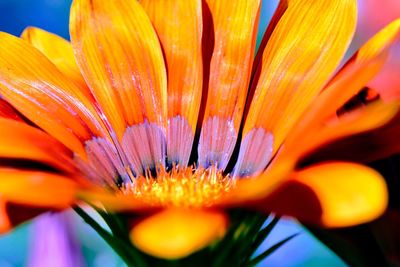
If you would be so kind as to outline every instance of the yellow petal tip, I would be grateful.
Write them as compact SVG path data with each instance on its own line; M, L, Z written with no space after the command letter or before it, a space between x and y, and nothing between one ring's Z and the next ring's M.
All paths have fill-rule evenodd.
M228 220L225 214L217 211L203 210L179 209L174 208L165 210L154 214L136 223L130 233L131 240L135 246L144 252L155 257L167 259L176 259L185 257L205 247L214 241L224 236L228 225Z

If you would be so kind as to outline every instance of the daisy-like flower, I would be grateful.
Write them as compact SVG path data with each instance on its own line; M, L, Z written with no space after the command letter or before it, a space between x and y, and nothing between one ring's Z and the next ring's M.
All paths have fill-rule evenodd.
M0 33L0 92L1 96L0 167L0 228L5 231L20 222L48 209L62 209L84 201L94 206L104 214L122 214L128 219L132 244L144 252L157 257L171 259L184 257L223 237L229 227L228 208L247 208L296 217L301 221L327 227L341 227L367 222L383 213L387 203L387 191L383 178L375 171L365 166L349 162L311 160L313 151L325 144L386 125L397 113L399 104L384 102L365 86L379 71L400 31L400 20L394 21L363 46L340 70L336 72L355 31L357 12L355 0L289 0L281 2L263 38L258 53L254 55L261 0L230 1L226 0L141 0L75 0L72 5L70 23L71 43L40 29L29 28L18 38L4 33ZM362 95L363 107L344 111L343 106L357 94Z

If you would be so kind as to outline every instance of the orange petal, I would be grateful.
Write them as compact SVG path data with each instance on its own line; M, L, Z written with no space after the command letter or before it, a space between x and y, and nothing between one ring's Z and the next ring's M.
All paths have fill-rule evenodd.
M316 160L320 161L326 159L337 159L361 162L370 162L389 157L400 153L400 142L398 142L400 134L400 114L398 113L396 117L382 127L368 132L355 135L333 142L321 147L309 155L305 160L312 162Z
M399 41L400 35L400 18L395 20L389 24L372 37L369 41L360 48L339 72L329 84L332 84L337 81L350 65L353 65L367 63L381 55L387 53L395 43Z
M285 183L277 190L263 201L259 203L259 208L269 211L273 211L279 214L292 216L308 223L318 224L327 227L346 227L368 222L380 216L385 210L388 203L388 193L384 179L379 173L372 169L365 166L350 163L336 162L331 162L312 166L293 174L293 179Z
M77 194L80 199L97 207L106 209L115 212L133 212L131 211L140 212L149 212L149 211L158 209L161 207L151 205L142 201L133 195L127 194L117 194L114 192L108 192L101 188L93 188L90 190L80 190Z
M167 146L168 160L182 166L186 166L188 162L192 147L197 122L201 99L203 74L202 55L202 9L200 0L173 0L159 1L145 0L140 2L149 16L156 30L162 46L168 70L168 113Z
M266 30L262 37L262 39L257 50L257 53L254 60L252 68L252 72L251 81L257 81L259 78L261 67L258 66L262 60L263 56L263 52L269 41L272 35L272 34L283 15L286 11L288 7L288 2L292 0L280 0L278 5L270 21ZM256 86L251 86L248 91L247 99L244 112L244 117L247 117L248 112L251 104L251 100L253 97Z
M23 121L23 120L16 110L6 101L0 97L0 117L7 118L19 121Z
M8 214L6 208L6 202L0 195L0 234L4 233L9 231L12 227Z
M388 101L393 100L400 101L400 94L398 69L400 68L400 64L398 60L398 54L392 53L393 56L385 66L385 67L374 80L369 83L368 85L375 89L380 94L381 98ZM400 21L400 17L391 23L382 30L374 37L375 41L375 45L371 45L371 49L367 50L360 55L366 57L375 52L374 49L379 49L380 46L386 47L390 47L393 42L399 43Z
M133 244L146 253L153 256L166 259L176 259L185 257L197 251L210 244L214 241L223 237L227 229L228 223L227 216L222 212L210 210L172 209L167 209L147 217L135 224L132 229L130 235Z
M78 65L93 94L113 127L119 139L122 139L127 126L142 123L146 121L157 123L160 127L164 127L167 114L167 87L166 72L160 43L148 17L138 1L117 0L113 1L93 0L75 0L71 6L70 27L72 44Z
M82 142L90 138L94 135L103 135L104 131L100 123L96 112L92 105L86 98L80 89L59 71L46 57L33 47L26 42L9 34L4 33L0 33L0 92L3 98L7 100L15 108L31 121L49 133L69 148L84 157L85 153L83 149Z
M398 75L398 71L400 68L400 63L396 58L398 54L394 53L390 53L391 57L389 57L389 61L385 65L383 69L373 80L368 83L368 87L370 87L377 91L379 95L383 100L388 101L396 100L400 103L400 76Z
M334 77L329 83L326 89L318 98L315 102L313 109L315 118L314 120L317 120L333 114L371 80L381 69L385 62L386 62L389 50L394 46L399 39L400 29L400 18L387 26L370 39L367 43L362 46L357 52Z
M72 152L66 148L52 137L38 129L21 122L9 119L0 118L0 159L25 159L40 162L51 166L62 171L73 172L75 169L72 159Z
M266 133L273 133L273 151L277 150L296 121L323 87L340 62L350 42L354 32L356 23L356 0L327 0L321 1L307 0L305 1L289 1L287 9L276 26L264 51L262 61L259 67L260 75L256 84L255 92L245 124L243 134L244 138L254 129L262 128ZM263 149L271 149L267 147Z
M292 0L280 0L278 5L270 22L269 23L267 28L263 36L257 51L253 66L253 75L256 75L255 71L260 68L258 66L261 60L262 60L263 52L271 37L273 32L281 18L286 11L288 7L288 2ZM251 99L254 92L250 92L251 96L249 96L249 99Z
M272 163L265 171L258 175L249 178L237 180L234 187L226 193L215 202L215 207L233 207L242 206L259 201L272 193L284 182L288 179L295 168L295 162L286 159L283 159Z
M206 97L207 100L199 144L198 152L199 156L199 164L207 167L210 164L216 164L223 170L227 165L235 145L243 113L251 72L254 55L260 6L260 0L242 0L238 1L220 0L207 0L203 8L211 13L211 18L206 18L211 20L205 32L211 34L203 36L209 43L208 52L212 53L210 65L205 61L205 69L209 68L209 77L205 74L205 85L208 89Z
M396 104L388 104L378 101L378 102L370 104L363 109L354 111L346 114L333 122L315 130L311 129L299 139L297 140L297 145L291 144L287 144L291 147L284 147L284 151L282 151L280 157L285 157L287 152L291 158L296 159L316 149L320 146L347 136L349 136L364 132L381 127L390 121L397 113L400 107ZM301 144L298 143L298 140L301 140Z
M367 84L379 72L386 61L389 49L393 46L398 38L400 27L400 19L390 24L369 40L346 64L330 82L326 88L317 98L312 104L307 112L300 121L288 138L285 145L290 146L288 143L297 143L298 138L303 137L306 132L313 128L317 131L326 120L326 118L332 115Z
M72 180L62 176L54 174L36 171L20 170L4 168L0 168L0 195L7 200L19 204L23 204L41 207L51 207L61 209L66 208L75 201L75 193L78 185Z
M44 54L52 63L56 65L59 70L66 76L70 79L74 81L79 87L80 85L89 99L90 93L76 63L71 44L66 40L59 36L38 28L32 27L27 27L23 32L20 37L25 40Z

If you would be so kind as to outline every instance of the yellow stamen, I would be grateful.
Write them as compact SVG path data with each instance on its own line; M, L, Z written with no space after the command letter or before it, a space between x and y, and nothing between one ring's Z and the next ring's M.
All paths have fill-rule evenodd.
M148 172L144 175L138 177L131 183L124 183L121 190L124 194L134 194L145 201L154 205L189 207L202 207L210 205L217 199L232 188L235 182L231 177L225 175L215 167L210 167L206 169L202 168L173 166L170 171L162 167L157 169L157 177L155 178Z

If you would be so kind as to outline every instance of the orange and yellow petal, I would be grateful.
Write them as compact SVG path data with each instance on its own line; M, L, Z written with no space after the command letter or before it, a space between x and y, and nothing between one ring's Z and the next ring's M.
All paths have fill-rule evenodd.
M228 220L227 215L220 211L208 210L191 210L169 208L144 218L135 223L130 234L131 239L134 245L147 254L157 257L167 259L173 259L182 258L205 247L215 241L223 237L228 227Z
M186 166L189 159L197 123L201 100L203 80L202 43L203 24L202 15L202 1L198 0L172 0L158 1L146 0L140 2L153 24L161 43L166 63L168 80L168 117L167 140L167 157L169 161L182 166Z
M388 200L388 193L384 179L379 173L372 169L365 166L351 163L337 162L329 162L308 167L293 174L292 178L283 184L272 194L256 205L260 209L268 211L272 210L279 214L293 216L304 222L319 225L326 227L345 227L368 222L383 214L387 206Z
M356 54L351 58L329 83L325 89L312 105L308 116L313 118L314 123L321 123L328 117L333 114L350 99L370 82L382 68L386 61L391 48L398 42L400 34L400 19L393 22L380 31L358 50Z
M80 69L93 94L107 117L118 138L122 139L127 127L147 121L156 124L160 127L165 127L165 122L167 115L167 87L166 70L159 40L149 18L138 1L132 1L118 0L114 1L92 0L75 0L71 8L70 23L71 43Z
M346 137L373 130L383 126L391 121L395 117L399 110L399 106L395 103L388 104L381 101L376 101L378 102L370 104L364 108L348 113L336 119L331 122L327 122L324 126L315 130L310 129L310 131L302 136L300 144L297 140L296 145L293 143L287 143L287 150L283 149L281 154L277 156L282 158L287 157L295 161L314 150L315 150L324 145ZM354 151L350 151L346 153L351 153Z
M66 40L59 36L46 31L39 28L33 27L27 27L21 35L21 38L28 42L33 46L43 53L63 74L80 86L87 96L90 98L90 94L86 84L76 63L71 44Z
M3 233L4 233L10 230L12 226L6 209L6 202L0 196L0 234Z
M273 152L278 149L293 125L321 90L335 70L344 55L354 33L356 22L357 13L355 0L330 0L322 1L309 0L305 1L288 1L288 7L277 24L263 52L262 60L259 66L259 75L253 84L256 88L246 120L243 132L244 139L252 129L261 128L273 134Z
M23 121L20 114L6 101L0 97L0 117L5 118L11 119L19 121Z
M398 76L398 69L400 69L400 63L389 59L388 64L385 65L384 68L373 80L368 83L368 87L374 88L379 94L382 99L386 101L390 101L397 100L400 104L400 76ZM396 53L392 53L394 59L395 57Z
M270 22L262 37L262 39L258 48L256 56L254 60L253 67L252 72L253 70L252 76L259 75L259 73L256 73L256 70L260 70L259 65L261 61L263 56L263 52L271 37L273 32L275 29L278 23L287 9L289 0L280 0L278 5ZM251 99L254 93L254 91L255 87L251 87L250 90L248 98Z
M2 97L28 119L53 136L69 148L84 158L85 154L82 142L90 138L94 135L100 136L104 136L104 128L101 123L93 104L87 100L81 89L66 77L39 51L26 42L14 36L4 33L0 33L0 93Z
M379 56L384 55L389 52L389 51L394 44L400 40L400 18L390 23L376 34L366 43L361 47L338 73L332 80L329 84L332 84L337 81L346 70L352 65L368 63Z
M222 0L207 0L203 7L204 18L205 22L204 31L205 44L204 51L205 65L204 82L205 87L204 92L205 108L198 149L199 161L200 166L217 165L222 169L226 167L234 148L239 130L242 117L250 79L253 62L260 8L260 0L240 0L236 1Z
M276 190L282 183L288 179L295 168L295 162L290 160L284 159L272 163L266 170L259 174L251 177L239 179L235 181L235 185L215 203L215 206L220 207L231 207L244 206L264 198Z
M44 132L23 122L12 120L13 119L0 118L0 159L19 160L28 160L40 163L45 164L61 171L72 173L76 170L72 158L72 152L53 138Z
M360 118L357 120L365 120L365 122L359 121L354 125L350 125L348 133L344 135L338 135L338 131L333 128L327 127L332 116L336 116L337 111L349 100L361 90L377 74L384 64L387 58L389 51L398 39L400 28L400 19L390 24L373 37L353 56L330 82L325 89L314 101L289 134L285 143L284 150L289 153L295 154L307 146L315 148L318 140L314 136L322 137L322 135L326 135L325 143L336 138L351 134L351 129L356 129L360 123L365 125L368 120L373 121L381 117L383 122L387 122L393 112L389 112L390 109L395 110L395 104L390 104L385 108L383 103L375 105L387 110L391 115L385 119L377 110L367 108L358 112L365 119ZM368 130L382 126L381 122L366 128L361 127L356 131L353 134ZM308 139L312 142L302 142L299 144L298 140ZM338 118L339 122L342 119L347 120L348 117L343 116ZM343 131L346 123L347 122L343 122ZM332 137L327 138L328 134ZM338 122L336 125L342 124ZM320 145L324 143L320 141Z
M394 60L389 60L388 64L386 64L384 68L375 79L368 83L368 85L375 89L379 94L381 98L387 101L395 100L399 102L400 100L400 94L399 79L398 70L400 66L399 62L395 60L397 54L392 54ZM376 38L376 46L379 46L379 41L383 42L387 39L393 38L398 43L400 39L399 29L400 27L400 19L397 19L382 30L384 32L377 34L381 36ZM367 50L366 52L363 54L367 54ZM385 38L384 35L388 36Z
M74 180L61 175L40 171L26 170L3 167L0 170L0 195L6 200L14 203L38 207L53 208L61 209L66 208L75 202L76 198L76 193L78 186Z
M306 160L311 161L329 159L338 159L361 162L366 163L389 157L400 153L400 142L398 142L400 134L400 114L398 113L390 122L381 127L370 131L338 140L320 147L315 150L311 154L307 156Z

